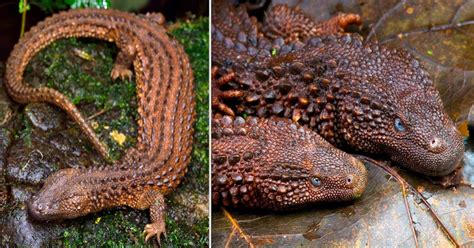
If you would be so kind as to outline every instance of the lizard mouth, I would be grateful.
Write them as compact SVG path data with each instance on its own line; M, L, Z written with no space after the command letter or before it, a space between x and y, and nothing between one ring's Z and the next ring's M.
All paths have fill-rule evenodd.
M33 219L41 221L49 220L48 216L45 211L46 211L46 207L45 205L38 202L36 197L33 197L33 198L26 202L27 206L27 209L28 213Z
M457 132L453 132L445 137L443 142L436 138L431 141L429 149L412 144L408 144L408 149L389 152L392 161L411 170L429 176L444 176L451 173L462 164L462 160L464 151L464 147L461 136Z
M352 189L353 195L355 199L360 198L365 190L365 189L367 185L367 180L368 174L366 169L363 163L359 160L355 158L351 158L351 163L355 170L354 174L350 174L348 177L348 181L347 181L349 185Z
M26 206L29 216L38 221L56 221L64 219L73 218L78 216L70 217L63 212L58 210L56 203L50 203L40 196L35 195L26 202Z

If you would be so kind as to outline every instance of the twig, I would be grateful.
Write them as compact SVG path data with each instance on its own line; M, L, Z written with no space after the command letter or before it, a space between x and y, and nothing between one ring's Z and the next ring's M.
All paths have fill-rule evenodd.
M12 114L13 114L11 109L8 105L8 103L4 102L0 102L0 104L4 104L6 106L5 111L4 117L3 120L0 121L0 126L2 126L8 122L12 116Z
M23 4L22 21L21 25L21 29L20 38L23 37L25 30L26 20L27 4L27 0L23 0L22 2Z
M416 232L413 223L414 223L412 215L407 198L407 188L408 183L397 173L391 168L374 160L367 157L360 155L356 155L359 157L364 160L368 161L383 169L389 174L397 180L401 185L402 190L402 194L406 211L408 215L410 228L412 232L415 244L415 247L419 248L419 244Z
M225 245L224 248L229 248L230 246L231 241L235 233L236 229L233 225L232 230L232 231L229 235L229 237L228 237Z
M387 11L380 17L376 23L372 28L367 37L366 40L370 40L373 37L377 38L376 37L376 31L381 24L391 15L392 15L394 11L399 9L401 7L406 4L406 0L403 0L399 2L394 6Z
M44 157L43 153L38 149L36 149L32 151L29 155L30 156L32 156L36 153L40 155L40 156L39 160L42 161ZM21 168L21 170L23 170L30 165L30 163L33 159L34 158L30 157L27 161Z
M384 44L401 37L406 37L411 35L427 33L428 32L438 31L442 31L450 29L455 29L466 26L473 25L474 25L474 20L469 20L471 21L460 22L462 23L456 23L452 24L452 23L447 24L443 24L435 26L417 29L409 31L403 33L399 33L395 35L391 35L387 37L380 41L381 44Z
M87 118L89 120L91 120L102 114L106 112L108 110L102 109L101 110L95 113Z
M450 23L453 24L454 24L459 17L461 12L468 3L469 2L464 2L466 3L462 3L457 9L455 13L451 19Z
M225 216L231 223L233 227L234 228L238 231L240 235L247 243L251 248L255 248L255 246L252 242L250 237L243 231L237 222L231 215L229 212L224 209L226 208L222 208L222 210ZM232 237L231 235L230 238Z
M404 196L404 200L406 200L406 187L412 192L414 192L428 209L428 211L438 225L441 229L448 237L448 238L456 247L460 247L460 245L442 222L430 204L421 193L417 191L414 187L404 180L396 171L389 167L377 161L362 155L356 155L359 159L365 160L385 170L389 174L395 178L402 186ZM412 225L412 221L411 212L409 212L409 217ZM416 245L418 246L418 242ZM413 230L414 232L414 227Z

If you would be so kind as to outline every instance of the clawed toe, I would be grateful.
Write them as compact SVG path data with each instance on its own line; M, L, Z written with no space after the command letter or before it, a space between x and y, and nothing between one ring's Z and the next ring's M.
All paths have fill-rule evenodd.
M121 65L117 65L117 63L112 70L111 73L111 78L114 80L118 79L116 78L120 78L123 80L127 79L130 80L131 80L133 74L132 71L125 67Z
M212 99L211 104L213 108L215 108L220 111L226 114L227 115L231 116L235 116L235 114L233 110L227 105L220 100L219 97L215 96Z
M156 236L158 243L159 244L160 244L162 234L166 239L166 231L164 225L160 225L157 223L153 223L151 224L147 224L144 229L145 238L145 242L146 242L151 238L156 235Z
M230 72L221 76L216 75L218 74L217 67L214 67L211 73L212 85L213 96L211 102L212 107L230 116L235 116L234 112L228 105L223 102L224 99L236 99L241 98L246 94L242 91L238 90L229 90L224 92L220 90L220 87L236 79L236 75L234 72Z
M350 24L360 25L362 24L360 16L356 14L352 14L350 13L348 14L341 14L338 16L337 17L339 20L338 24L341 31L343 31L345 30L347 26L352 25Z

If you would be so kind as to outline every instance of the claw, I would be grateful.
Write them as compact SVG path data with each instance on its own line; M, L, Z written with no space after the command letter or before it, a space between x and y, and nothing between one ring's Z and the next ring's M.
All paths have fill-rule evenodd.
M242 97L246 94L242 91L238 90L227 90L229 91L225 91L220 94L220 98L227 99L233 99Z
M348 14L341 14L336 17L338 20L338 25L340 29L340 31L344 31L346 27L352 24L360 25L362 24L360 16L356 14L352 14L350 13Z
M235 79L236 78L236 74L233 72L231 72L229 73L225 75L224 75L218 79L216 81L216 85L219 87L226 84L231 81Z
M219 67L216 66L212 67L211 72L211 78L214 79L217 77L218 68Z
M234 111L229 107L225 104L219 104L218 107L219 110L228 115L234 117L235 115Z
M151 238L156 235L156 237L159 245L161 241L161 235L162 235L166 238L167 238L166 231L164 225L160 225L159 223L155 222L156 223L148 224L146 225L144 229L143 233L146 234L145 238L145 242L146 242Z
M235 114L233 110L228 106L226 104L222 103L218 96L214 96L212 100L212 107L215 108L220 111L226 114L231 116L235 116ZM217 94L216 92L215 94Z
M125 67L119 64L116 64L112 70L111 73L111 77L114 81L115 80L120 77L123 81L124 80L126 79L131 80L133 74L132 71Z
M230 90L223 92L218 88L223 85L224 85L233 80L236 79L236 73L232 72L226 74L217 79L217 71L218 71L217 67L213 67L211 72L213 97L211 102L212 107L226 114L231 116L235 116L234 111L228 106L222 102L222 99L227 99L238 98L243 97L245 93L239 90Z

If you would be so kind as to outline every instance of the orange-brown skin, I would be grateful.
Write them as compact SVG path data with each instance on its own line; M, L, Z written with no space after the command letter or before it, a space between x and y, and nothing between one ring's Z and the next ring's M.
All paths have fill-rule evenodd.
M305 40L312 37L327 35L345 31L343 30L351 24L361 25L360 15L348 13L340 13L326 21L320 22L315 22L310 18L304 15L299 8L291 8L286 5L276 5L266 12L264 23L262 28L262 32L271 39L276 39L282 37L289 41Z
M255 208L277 210L288 210L312 206L327 202L346 201L358 198L365 189L367 181L367 171L360 161L346 153L335 148L313 131L281 118L271 120L255 118L245 120L241 117L235 117L235 110L241 115L247 109L252 110L247 106L234 106L223 103L227 100L237 105L240 99L255 100L248 93L239 89L229 89L228 84L236 86L240 83L252 86L253 80L244 83L235 80L249 73L241 66L243 75L226 67L232 65L234 59L242 59L243 63L249 62L253 59L246 54L253 55L251 50L244 51L244 43L248 40L252 44L260 43L262 49L271 45L265 35L271 37L271 32L279 28L279 22L285 23L286 19L280 19L274 16L266 22L268 35L259 32L259 24L255 18L248 15L244 6L235 7L224 1L215 1L213 7L213 22L212 57L214 66L211 71L212 81L212 105L214 112L212 126L212 203L239 208ZM330 33L337 32L349 23L340 22L346 15L342 15L311 29L301 29L296 25L290 30L282 30L282 33L292 34L297 36L289 36L287 40L293 40L306 37L314 32ZM347 15L349 19L358 21L358 16ZM301 14L293 15L287 12L298 21ZM274 15L282 9L274 7ZM259 51L254 46L252 51ZM218 112L228 115L223 117ZM314 24L308 21L305 25Z
M443 176L453 172L460 164L464 149L461 136L445 111L440 96L429 76L419 61L406 51L394 49L372 42L366 42L357 34L346 34L338 32L350 22L358 23L359 19L352 15L337 17L318 25L302 15L300 11L277 5L267 13L266 19L262 24L256 23L240 7L235 10L236 14L227 14L228 19L222 11L213 9L212 34L212 57L214 72L212 103L214 110L231 116L250 115L266 118L273 116L288 118L317 132L330 143L339 148L351 151L355 150L384 156L409 169L430 176ZM229 3L220 2L220 6L228 12L234 7ZM229 20L240 24L230 29ZM315 27L328 28L321 31Z
M298 125L287 119L278 118L262 119L250 117L245 120L241 117L232 118L228 116L222 117L217 113L212 120L212 196L213 204L220 204L237 208L255 208L277 210L283 210L296 209L328 202L353 200L361 196L366 187L367 181L367 172L362 162L350 155L334 147L310 129Z
M63 169L47 178L41 191L28 202L28 210L31 216L40 220L69 219L117 206L127 206L138 209L150 209L152 223L145 226L146 240L155 235L159 238L165 232L164 217L164 195L173 190L186 172L192 147L194 112L193 76L187 56L181 46L166 34L165 28L160 25L165 20L161 14L150 14L143 17L113 10L81 9L57 14L36 25L20 39L11 54L6 67L6 85L9 95L18 103L47 102L60 107L74 120L103 156L107 158L107 150L78 110L64 95L50 88L33 88L23 81L23 73L30 59L43 48L58 39L72 37L89 37L114 42L120 49L115 66L110 75L114 78L131 76L129 68L132 63L137 85L138 107L138 141L136 147L128 150L124 156L112 166L84 169Z

